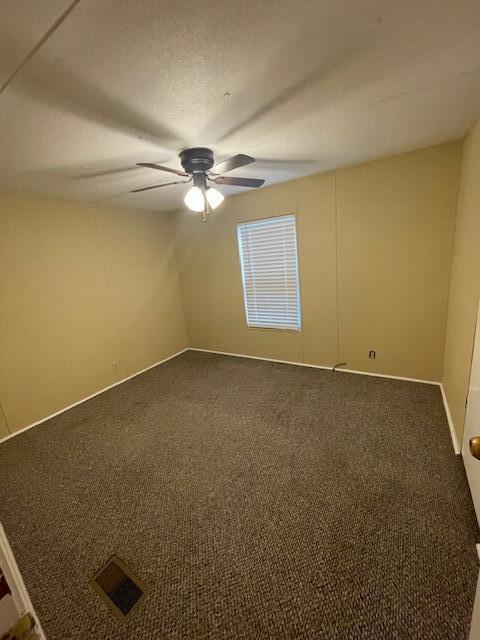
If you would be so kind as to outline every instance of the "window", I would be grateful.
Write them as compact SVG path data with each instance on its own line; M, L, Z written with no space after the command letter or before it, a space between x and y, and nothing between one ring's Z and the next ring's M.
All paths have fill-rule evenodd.
M249 327L258 327L297 330L301 328L295 215L285 215L277 217L239 224L237 228L247 323Z

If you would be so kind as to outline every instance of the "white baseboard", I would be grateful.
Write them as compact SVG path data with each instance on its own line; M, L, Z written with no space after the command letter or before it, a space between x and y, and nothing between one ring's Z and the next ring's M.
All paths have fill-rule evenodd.
M333 371L333 367L321 365L276 359L262 357L243 354L219 351L207 349L189 347L188 350L232 356L281 363ZM340 367L335 371L360 375L364 375L406 381L439 386L441 382L435 381L398 376L363 371L343 368L344 367Z
M250 355L235 353L212 350L208 349L189 347L188 350L230 356L242 358L253 359L271 362L281 363L313 368L327 370L332 370L332 367L324 366L320 365L308 364L299 362L282 360L262 357Z
M341 368L336 370L348 373L377 377L397 380L432 385L439 386L441 382L425 379L421 379L394 375L371 372Z
M178 352L139 371L108 386L72 404L65 407L54 413L47 416L0 439L0 444L46 421L67 411L72 408L85 402L96 396L125 382L139 375L180 355L189 349L186 348Z
M441 391L453 447L455 454L459 455L461 452L453 425L453 422L442 382L413 378L383 374L362 371L349 369L339 368L336 371L359 375L364 375L419 383L424 384L435 385L439 387ZM332 371L333 367L275 359L254 356L243 354L219 351L214 350L190 347L189 350L224 355L275 362L313 368L328 370Z
M453 446L456 455L461 455L461 448L459 443L457 437L454 426L453 420L449 406L448 401L445 390L442 383L440 383L440 387L449 428Z
M188 347L180 351L135 373L84 398L9 435L0 440L1 443L20 434L27 430L40 424L104 392L129 380L167 361L176 357L189 350L194 351L244 358L287 364L331 371L332 367L299 362L268 358L243 354L191 347ZM336 370L346 373L393 379L439 386L441 391L453 447L455 454L459 455L461 452L460 448L453 425L453 421L446 396L443 386L440 382L413 378L389 375L342 368Z

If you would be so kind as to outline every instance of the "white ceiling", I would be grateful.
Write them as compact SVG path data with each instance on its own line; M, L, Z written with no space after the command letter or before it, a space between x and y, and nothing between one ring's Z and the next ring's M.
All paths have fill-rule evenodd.
M480 2L476 0L201 0L75 0L2 0L0 7L0 84L8 83L0 94L0 188L114 205L167 211L180 205L186 187L181 185L131 195L128 190L171 180L172 175L135 167L136 162L158 162L179 168L178 152L183 148L198 145L212 147L218 161L240 152L254 155L258 162L229 174L265 178L267 184L462 137L480 112ZM240 190L220 187L226 195Z

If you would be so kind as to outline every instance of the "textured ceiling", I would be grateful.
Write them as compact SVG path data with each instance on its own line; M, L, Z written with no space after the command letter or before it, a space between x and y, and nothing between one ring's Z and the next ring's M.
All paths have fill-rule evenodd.
M2 0L0 7L0 113L0 188L116 205L167 211L180 205L185 189L184 185L130 195L130 189L171 180L171 175L135 167L136 162L158 162L179 168L178 151L193 145L211 146L219 160L237 153L252 154L258 162L229 174L265 178L267 184L462 137L480 112L480 2L476 0L334 0L245 0L234 2L216 0L164 2L157 0ZM226 195L240 190L220 187Z

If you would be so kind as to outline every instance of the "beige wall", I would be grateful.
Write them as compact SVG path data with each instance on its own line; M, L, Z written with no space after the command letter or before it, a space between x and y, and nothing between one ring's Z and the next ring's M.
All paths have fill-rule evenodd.
M453 234L461 147L457 144L448 144L294 181L229 198L203 225L197 215L186 210L177 211L177 257L190 346L329 366L345 360L352 369L434 380L441 380L451 248ZM303 331L295 332L246 328L235 226L240 221L297 212ZM369 348L378 351L376 360L368 360Z
M461 146L457 144L419 151L339 171L337 175L340 361L346 360L353 369L432 380L441 380L448 293L451 245L454 228ZM377 360L367 359L369 349L376 349Z
M460 442L462 437L465 417L465 404L467 398L476 319L480 293L480 123L478 123L464 143L455 237L453 249L450 292L445 349L443 382L457 435Z
M38 420L174 353L187 345L172 242L171 216L139 211L116 211L51 200L14 197L1 197L0 202L0 398L10 432Z
M0 403L0 437L18 429L59 410L186 347L187 341L183 316L185 310L189 346L330 366L344 360L349 368L426 379L441 380L450 258L461 145L449 144L298 180L232 197L203 225L196 214L183 210L175 215L176 245L183 303L180 295L173 246L172 216L150 212L110 210L52 200L5 196L0 199ZM303 329L300 333L246 328L236 236L236 222L297 211ZM455 251L444 380L457 423L462 417L456 403L457 368L463 361L456 350L447 348L458 340L454 327L465 329L455 318L458 290L473 320L478 290L474 285L477 236L472 235L475 163L480 164L477 132L466 145L465 168ZM471 275L468 291L457 283L467 255ZM471 324L464 333L467 352L473 330ZM377 360L368 360L368 349L377 350Z

